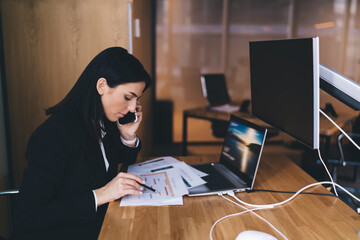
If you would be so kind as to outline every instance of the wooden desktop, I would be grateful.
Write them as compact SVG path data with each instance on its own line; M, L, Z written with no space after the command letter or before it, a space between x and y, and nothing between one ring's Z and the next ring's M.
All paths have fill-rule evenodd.
M209 239L210 230L215 221L229 214L240 212L244 210L219 196L206 196L202 197L184 197L184 204L180 206L153 206L119 207L120 201L110 202L99 237L100 240L127 239ZM300 195L292 201L284 205L271 209L257 211L258 214L269 221L289 239L359 239L358 230L360 230L360 216L353 210L338 198L330 196L308 195ZM307 185L316 181L284 155L274 154L263 154L256 179L254 189L263 189L285 191L296 191ZM264 222L250 213L240 215L228 218L217 224L213 232L213 239L235 239L238 234L245 230L257 230L271 234L279 239L284 239ZM292 194L282 193L259 192L247 193L236 193L241 200L255 204L264 204L280 202L292 196ZM218 156L188 156L177 158L191 164L213 161L217 161ZM308 192L321 193L330 193L324 186L317 186L308 190Z

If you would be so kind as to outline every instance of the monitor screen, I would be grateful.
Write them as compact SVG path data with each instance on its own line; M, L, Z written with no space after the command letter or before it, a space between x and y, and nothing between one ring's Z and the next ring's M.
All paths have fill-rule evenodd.
M314 38L281 40L249 42L250 54L251 98L252 104L252 114L267 123L293 137L308 146L314 149L319 149L319 56L318 49L319 43L318 36Z

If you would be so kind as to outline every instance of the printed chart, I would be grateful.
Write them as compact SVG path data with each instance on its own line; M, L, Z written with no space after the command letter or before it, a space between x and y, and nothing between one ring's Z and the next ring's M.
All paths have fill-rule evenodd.
M149 205L153 206L166 205L183 205L182 195L187 194L188 190L184 184L182 178L176 170L168 170L160 172L150 173L136 174L143 179L146 185L147 185L159 192L155 193L148 189L144 188L142 195L128 195L122 198L120 206L132 206Z

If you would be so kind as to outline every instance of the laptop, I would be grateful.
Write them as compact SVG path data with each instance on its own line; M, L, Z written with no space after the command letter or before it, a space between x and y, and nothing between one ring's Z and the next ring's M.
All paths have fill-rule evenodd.
M220 106L226 104L230 104L231 101L230 98L226 85L225 75L221 73L216 73L218 74L205 74L201 75L201 85L204 97L205 97L207 101L210 106Z
M202 177L207 183L203 185L189 189L189 193L188 196L194 196L211 195L221 193L225 193L230 191L239 192L252 189L255 179L261 156L262 151L266 136L267 129L248 121L233 115L231 115L226 135L218 163L211 163L192 165L196 169L208 174L207 176Z
M240 110L240 106L238 104L234 105L231 101L226 84L225 75L220 73L216 74L205 74L201 75L201 82L203 94L207 101L209 106L208 106L210 110L215 111L226 112L230 113L232 112L236 112Z

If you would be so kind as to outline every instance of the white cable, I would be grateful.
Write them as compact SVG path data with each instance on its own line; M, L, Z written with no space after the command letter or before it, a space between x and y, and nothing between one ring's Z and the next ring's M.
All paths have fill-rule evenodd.
M334 183L335 185L341 189L346 193L352 197L354 199L359 202L360 202L360 199L351 193L343 187L340 185L336 183ZM333 184L330 182L325 181L323 182L319 182L319 184Z
M252 211L258 210L262 210L275 207L286 203L290 201L303 191L309 188L317 185L328 184L335 185L341 189L350 196L357 201L360 202L360 199L355 196L343 187L340 185L334 182L326 181L322 181L324 182L319 182L307 185L298 191L291 197L281 202L272 204L266 204L262 205L250 204L243 201L237 198L233 192L229 192L228 194L233 197L239 202L243 204L248 206L255 207L254 209L249 209L225 197L221 194L218 194L227 200L247 210L245 211L225 216L214 223L210 231L210 239L213 240L212 236L212 232L216 224L221 221L229 217L239 215L247 212L251 212L266 222L276 230L282 236L286 239L287 239L285 235L284 235L278 230L269 222L254 212Z
M217 220L213 225L210 231L210 239L213 240L212 233L214 228L217 223L229 217L235 216L237 215L241 215L241 214L249 212L251 210L245 210L245 211L233 214L227 215Z
M258 210L262 210L267 209L269 208L259 208L249 209L227 198L221 194L219 194L220 196L238 206L246 210L246 211L241 212L239 213L228 215L217 221L213 226L210 232L210 236L212 240L212 231L216 224L220 221L228 217L242 214L243 213L251 212L252 213L259 218L264 221L277 232L285 239L288 240L286 236L281 232L267 220L256 213L253 211ZM231 195L229 196L234 196L234 193L232 192L227 194Z
M292 200L293 199L303 191L311 187L318 185L324 184L328 184L335 185L341 189L346 193L359 202L360 202L360 199L355 196L345 189L345 188L334 182L326 181L322 181L324 182L319 182L307 185L295 193L294 195L287 199L281 202L272 204L266 204L262 205L250 204L243 201L239 199L234 195L234 198L239 202L247 206L254 207L267 207L269 208L278 206L286 203Z
M354 144L355 147L359 150L360 150L360 147L350 138L346 132L342 129L328 116L320 109L319 108L320 113L321 113L332 123L348 138L350 142Z
M255 215L267 223L277 232L285 239L288 240L286 236L281 232L267 220L256 213L252 211L256 210L260 210L269 209L267 208L261 208L249 209L244 206L241 205L236 203L229 199L224 197L224 196L220 195L227 200L232 202L241 207L244 209L248 210ZM233 193L232 191L229 195L233 197L235 197L234 191Z
M331 181L333 184L334 191L337 197L338 197L338 195L335 184L334 183L333 179L331 175L328 170L328 169L323 160L321 156L320 150L318 148L317 151L318 149L318 154L321 161L323 165L329 176Z
M309 188L317 185L328 184L333 185L335 194L338 198L338 192L337 194L336 186L343 190L346 193L359 202L360 202L360 199L352 194L342 186L334 182L332 177L327 168L321 156L320 150L317 148L319 157L324 167L330 178L331 182L327 181L319 182L308 185L302 188L289 198L281 202L272 204L265 204L261 205L251 204L245 202L236 197L236 196L233 192L227 193L234 198L239 202L247 206L256 207L253 209L249 209L225 197L221 194L218 194L225 199L245 209L245 211L233 214L227 215L219 219L215 222L211 228L210 233L210 239L213 240L212 235L213 230L217 223L229 217L240 215L244 213L250 212L252 213L267 223L275 230L285 239L287 240L287 237L282 233L267 220L253 211L258 210L262 210L279 206L288 202L293 199L303 191ZM320 109L319 111L331 122L348 138L350 142L352 142L360 151L360 147L349 137L345 131L344 131L329 117Z

